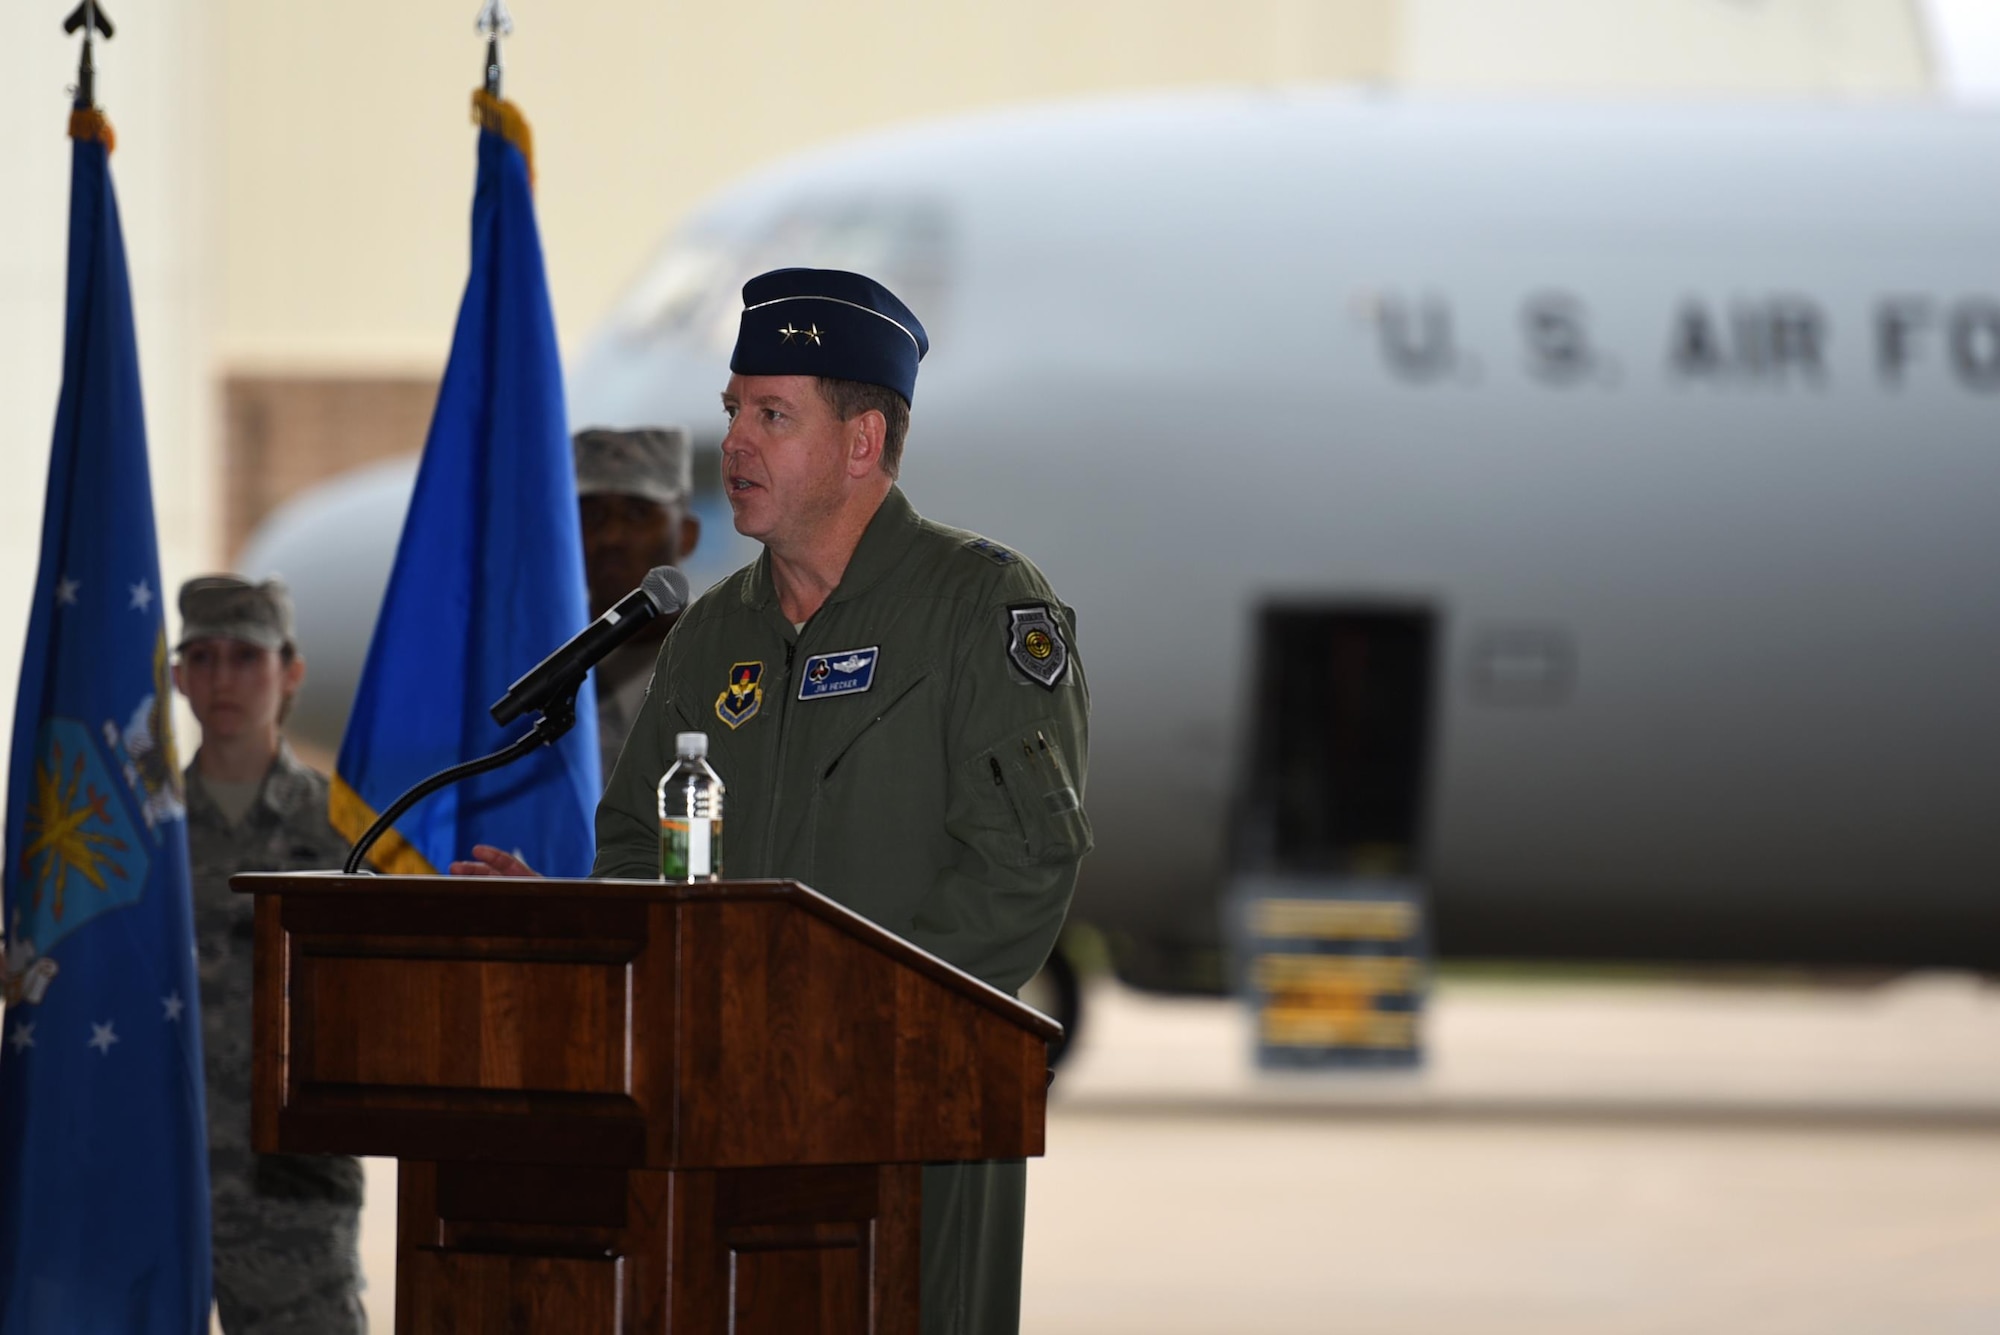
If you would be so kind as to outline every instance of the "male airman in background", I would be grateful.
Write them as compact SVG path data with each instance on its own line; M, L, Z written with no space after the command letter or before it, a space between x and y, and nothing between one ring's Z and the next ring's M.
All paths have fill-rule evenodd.
M205 1067L212 1213L213 1287L225 1335L359 1335L366 1331L358 1241L364 1179L359 1161L347 1156L256 1155L250 1145L253 900L230 892L229 876L243 872L338 868L349 847L328 818L328 779L296 759L279 730L306 672L297 648L290 597L282 582L211 576L190 580L179 592L182 627L172 674L201 728L201 743L185 773Z
M649 570L659 565L678 565L694 550L700 535L700 521L688 510L692 484L689 433L678 427L619 430L592 427L575 434L573 447L586 573L592 617L598 617L640 584ZM607 783L646 692L660 643L673 624L673 617L659 617L597 664L595 675L603 778Z

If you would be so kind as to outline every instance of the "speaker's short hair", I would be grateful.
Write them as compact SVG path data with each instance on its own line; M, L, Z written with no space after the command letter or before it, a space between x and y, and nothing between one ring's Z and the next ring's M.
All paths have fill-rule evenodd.
M892 479L898 476L901 458L910 420L910 407L906 400L892 388L867 382L818 376L817 382L822 397L841 421L848 421L870 410L879 411L886 420L881 463L882 470Z

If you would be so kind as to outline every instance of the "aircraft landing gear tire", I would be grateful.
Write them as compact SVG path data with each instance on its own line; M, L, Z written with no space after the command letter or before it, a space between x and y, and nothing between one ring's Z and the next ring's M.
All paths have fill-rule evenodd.
M1076 971L1059 944L1042 969L1021 991L1019 999L1064 1025L1064 1038L1050 1044L1049 1067L1052 1072L1058 1068L1078 1035L1081 1016L1080 987Z

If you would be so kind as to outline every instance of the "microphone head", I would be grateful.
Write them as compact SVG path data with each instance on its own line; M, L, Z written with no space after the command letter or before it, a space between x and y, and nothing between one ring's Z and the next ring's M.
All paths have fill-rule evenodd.
M685 574L676 567L663 565L651 569L643 579L641 587L663 615L676 613L686 606L689 595L689 585Z

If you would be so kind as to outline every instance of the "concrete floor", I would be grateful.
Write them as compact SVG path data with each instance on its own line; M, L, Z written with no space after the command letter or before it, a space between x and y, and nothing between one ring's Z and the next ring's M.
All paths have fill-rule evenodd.
M1260 1076L1248 1060L1247 1017L1233 1002L1151 1000L1108 985L1093 990L1079 1052L1056 1085L1046 1158L1031 1167L1023 1330L1031 1335L1283 1335L1287 1332L1782 1335L1985 1335L2000 1331L2000 987L1957 976L1920 976L1875 988L1448 982L1435 997L1427 1030L1431 1059L1422 1075L1349 1078ZM363 1246L376 1331L393 1328L394 1164L372 1160Z
M1051 1122L1050 1157L1032 1173L1023 1330L1051 1335L1208 1335L1221 1332L1507 1333L1794 1332L2000 1332L2000 1136L1987 1133L1512 1123L1223 1117L1141 1120L1106 1114L1068 1114Z

